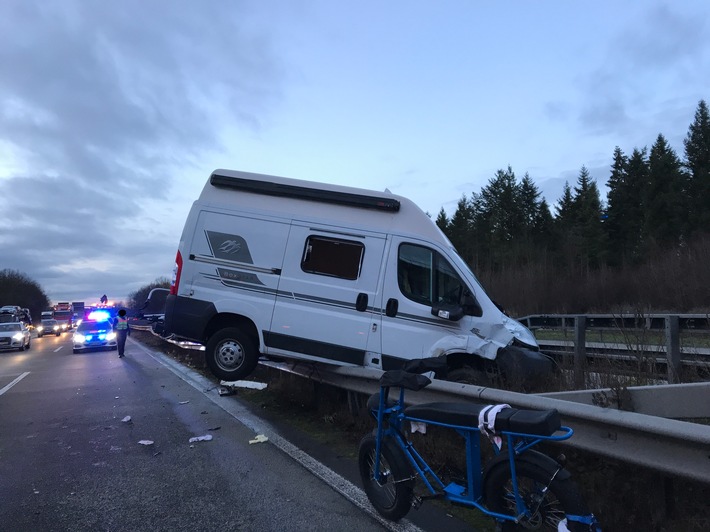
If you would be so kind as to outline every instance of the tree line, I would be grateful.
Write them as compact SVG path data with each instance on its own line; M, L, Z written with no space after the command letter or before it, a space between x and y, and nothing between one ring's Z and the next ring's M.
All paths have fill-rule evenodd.
M629 156L617 145L612 156L606 201L602 201L599 188L583 165L574 186L565 183L563 193L552 210L529 175L517 178L511 167L499 170L479 192L461 198L450 219L442 207L435 221L494 297L516 315L544 312L600 312L649 310L686 312L707 310L710 305L710 158L710 118L706 101L700 100L685 138L683 158L679 157L661 133L649 149L634 147Z

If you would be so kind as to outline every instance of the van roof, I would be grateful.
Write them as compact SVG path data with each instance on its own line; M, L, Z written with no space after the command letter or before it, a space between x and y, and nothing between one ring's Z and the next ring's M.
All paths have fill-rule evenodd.
M381 232L395 232L401 234L410 234L437 241L447 247L454 247L430 217L409 199L386 191L382 192L359 188L233 170L217 169L211 175L202 191L198 201L204 204L229 209L236 208L253 212L264 211L293 218L306 217L311 221L315 218L324 223L339 224ZM314 203L319 203L315 210Z

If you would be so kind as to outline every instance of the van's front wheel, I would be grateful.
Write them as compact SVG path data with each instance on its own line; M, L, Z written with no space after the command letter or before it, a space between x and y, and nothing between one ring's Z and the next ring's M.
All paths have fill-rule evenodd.
M259 355L253 340L236 327L231 327L220 330L209 339L206 346L206 362L212 373L220 379L228 381L235 381L243 378L251 374L258 362Z

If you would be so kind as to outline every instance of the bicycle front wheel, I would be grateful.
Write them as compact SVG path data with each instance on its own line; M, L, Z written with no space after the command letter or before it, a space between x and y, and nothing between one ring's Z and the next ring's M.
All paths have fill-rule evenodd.
M404 453L391 438L384 438L381 447L379 468L380 478L375 480L376 436L370 433L361 440L359 450L359 469L363 485L368 498L377 511L385 518L396 521L405 516L411 507L414 482L413 477L413 469Z
M501 523L501 530L506 532L532 530L549 531L558 531L558 525L567 515L580 516L587 516L591 515L577 485L569 478L551 480L556 472L533 462L520 461L515 464L519 493L531 515L527 517L523 517L519 523L508 521ZM516 515L516 507L510 467L499 467L492 471L486 481L485 490L486 507L491 510L501 514ZM587 532L591 530L591 526L583 523L567 520L566 527L570 532Z

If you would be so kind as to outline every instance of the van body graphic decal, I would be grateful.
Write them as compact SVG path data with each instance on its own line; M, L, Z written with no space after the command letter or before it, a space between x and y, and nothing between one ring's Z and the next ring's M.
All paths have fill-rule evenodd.
M223 268L217 268L218 274L223 283L229 285L229 281L236 283L240 282L259 285L265 285L259 279L256 274L252 273L236 271Z
M212 254L215 258L249 264L253 264L253 260L250 253L246 240L241 236L213 231L205 230L206 235Z

